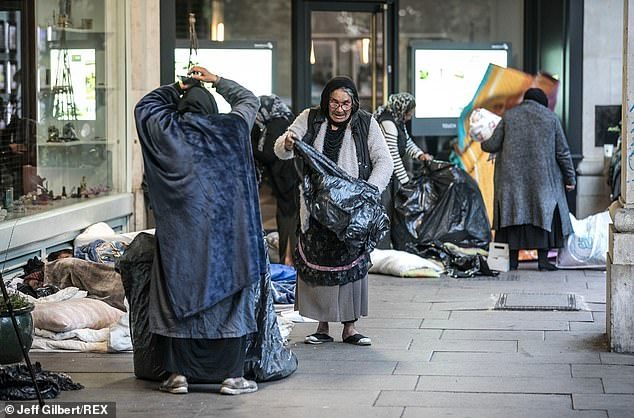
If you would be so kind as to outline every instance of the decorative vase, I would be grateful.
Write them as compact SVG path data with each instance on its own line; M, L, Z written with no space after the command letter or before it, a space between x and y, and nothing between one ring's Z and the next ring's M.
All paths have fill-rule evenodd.
M13 324L11 317L7 311L0 311L0 364L10 364L22 361L23 355ZM25 345L27 352L32 347L34 329L32 315L31 313L34 308L33 304L14 311L15 317L22 340Z

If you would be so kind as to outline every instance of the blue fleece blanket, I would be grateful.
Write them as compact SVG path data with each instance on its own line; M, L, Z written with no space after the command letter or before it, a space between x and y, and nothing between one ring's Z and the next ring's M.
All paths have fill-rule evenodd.
M142 149L151 205L155 213L160 262L173 311L177 318L185 318L207 309L227 297L256 282L266 271L266 266L256 180L251 148L249 127L246 121L237 115L228 114L206 115L190 113L180 114L176 110L179 97L174 86L163 86L146 95L135 107L136 124Z

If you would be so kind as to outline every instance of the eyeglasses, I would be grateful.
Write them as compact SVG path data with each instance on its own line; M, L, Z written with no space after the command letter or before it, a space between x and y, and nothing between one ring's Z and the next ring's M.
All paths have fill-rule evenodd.
M340 103L334 100L330 100L329 105L330 110L336 111L340 106L343 111L347 111L351 109L352 107L352 103L347 101L343 103Z

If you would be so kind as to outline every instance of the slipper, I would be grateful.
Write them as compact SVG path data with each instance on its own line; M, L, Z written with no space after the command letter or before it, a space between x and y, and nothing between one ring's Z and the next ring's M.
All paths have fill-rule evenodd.
M334 340L332 337L327 334L323 333L315 333L310 335L309 335L305 338L304 342L307 344L311 344L316 345L328 342L333 342Z
M371 344L371 339L359 333L357 333L344 339L343 342L346 343L354 345L363 346L370 346Z

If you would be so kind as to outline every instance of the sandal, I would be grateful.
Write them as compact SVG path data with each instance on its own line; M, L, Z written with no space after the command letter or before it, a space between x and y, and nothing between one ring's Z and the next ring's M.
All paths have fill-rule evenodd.
M323 333L315 333L310 335L309 335L305 338L304 342L307 344L311 344L316 345L329 342L333 342L334 340L332 337L327 334Z
M371 339L359 333L358 333L348 337L343 340L344 343L361 346L370 346L371 344Z
M220 389L220 393L226 395L238 395L255 392L259 389L256 382L247 379L243 378L228 378L223 381Z

